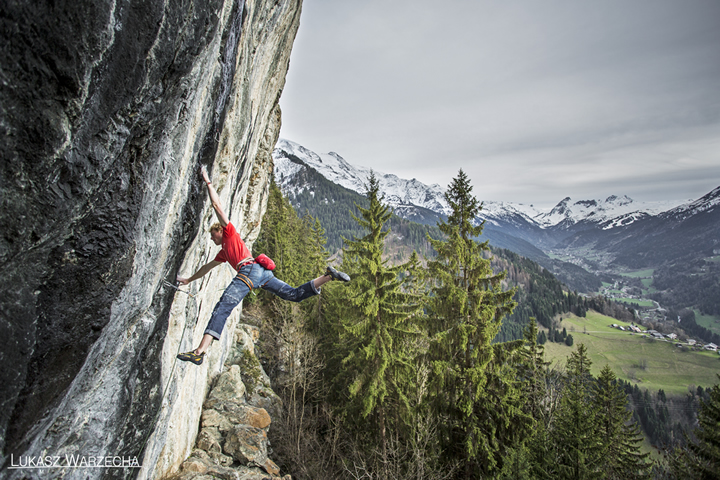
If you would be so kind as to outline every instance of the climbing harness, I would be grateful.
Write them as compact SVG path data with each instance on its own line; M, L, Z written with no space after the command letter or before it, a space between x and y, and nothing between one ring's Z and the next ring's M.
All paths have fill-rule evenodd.
M242 281L242 282L246 284L250 291L253 291L253 285L251 280L246 276L244 274L238 273L236 277Z
M236 271L239 271L241 267L254 261L253 257L246 257L239 262L235 268Z

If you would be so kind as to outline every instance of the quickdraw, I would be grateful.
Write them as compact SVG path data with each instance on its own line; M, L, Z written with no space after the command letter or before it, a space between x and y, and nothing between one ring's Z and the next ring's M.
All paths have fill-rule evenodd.
M194 295L187 291L181 289L175 285L167 281L164 281L164 286L172 288L178 291L186 294L190 296L188 297L194 298Z

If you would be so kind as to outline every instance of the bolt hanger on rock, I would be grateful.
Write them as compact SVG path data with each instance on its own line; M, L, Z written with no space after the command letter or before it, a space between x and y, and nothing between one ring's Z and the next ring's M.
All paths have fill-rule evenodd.
M187 291L181 289L177 286L167 281L164 281L164 286L172 288L180 292L187 294L189 297L194 298L194 295Z

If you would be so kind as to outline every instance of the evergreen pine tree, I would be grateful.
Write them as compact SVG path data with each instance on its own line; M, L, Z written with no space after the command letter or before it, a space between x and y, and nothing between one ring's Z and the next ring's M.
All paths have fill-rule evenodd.
M430 276L434 283L429 301L433 367L438 413L447 419L444 442L452 457L463 459L466 463L465 478L471 478L473 470L482 476L501 468L505 450L513 446L528 425L530 419L521 409L522 400L516 374L507 361L512 351L522 345L521 341L508 344L491 344L500 329L501 318L512 311L514 290L503 292L499 287L505 273L495 274L483 253L489 250L488 243L477 243L474 239L481 234L483 226L474 224L482 207L473 195L467 176L461 169L444 196L452 209L447 221L437 225L447 239L439 240L428 238L437 253L436 260L428 262Z
M527 458L528 470L523 473L525 478L552 478L551 472L554 468L548 429L549 417L547 410L546 371L548 364L544 359L544 346L535 340L538 336L536 319L531 317L525 332L525 344L523 350L523 361L520 368L521 377L523 381L526 400L524 408L531 417L533 421L531 433L524 446L526 457L521 454L514 454L521 459ZM513 472L517 471L522 464L515 458L517 466L513 466Z
M575 352L571 353L567 363L566 385L564 389L560 407L553 435L558 454L557 460L558 478L574 479L579 480L602 478L601 464L602 450L602 445L597 424L597 413L592 401L592 377L590 373L591 362L587 355L587 349L581 342Z
M357 223L367 231L366 236L346 242L343 267L354 279L344 290L346 308L343 315L344 328L340 338L352 348L342 362L352 375L348 382L350 397L358 402L362 418L372 417L375 423L374 430L379 434L383 466L387 466L387 430L389 425L397 421L408 407L405 392L414 374L411 364L415 353L408 348L410 338L420 334L417 326L422 310L419 295L406 287L414 281L412 272L419 267L416 254L406 264L391 266L382 259L385 239L390 231L382 229L392 213L389 208L381 202L378 180L371 174L367 193L369 204L368 208L358 207L362 217L355 217Z
M699 472L703 478L712 479L720 479L720 384L715 384L710 391L709 400L702 403L698 415L698 421L699 425L694 433L698 443L692 443L689 447L699 461Z
M698 414L698 426L694 431L695 440L688 439L688 444L686 448L680 449L675 453L672 463L673 470L677 478L705 480L720 480L720 384L716 384L709 391L709 400L701 402Z
M606 365L598 376L595 386L595 393L593 401L600 429L601 467L605 478L612 480L637 479L649 478L649 470L651 465L647 460L648 454L640 454L640 448L643 438L636 423L632 419L632 413L627 407L628 403L626 393L617 385L615 373Z
M538 421L543 421L543 406L545 394L545 369L549 363L544 360L544 346L537 342L538 333L537 324L535 318L531 317L525 330L524 335L525 340L524 347L522 351L523 359L520 370L524 382L524 391L527 399L525 403L525 407L532 418Z

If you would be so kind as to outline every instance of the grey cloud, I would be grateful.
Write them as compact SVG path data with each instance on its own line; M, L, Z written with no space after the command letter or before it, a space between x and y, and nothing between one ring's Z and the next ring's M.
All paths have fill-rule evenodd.
M614 165L625 150L656 185L656 194L676 198L689 187L668 187L662 172L655 174L653 149L673 141L677 148L672 152L677 159L692 154L720 166L720 155L714 144L720 130L720 2L697 0L682 2L661 0L584 2L402 1L345 2L306 0L282 103L284 136L321 152L333 150L355 163L428 182L447 183L460 167L467 168L472 180L484 186L489 172L498 180L488 187L499 200L533 202L533 198L566 196L555 189L593 188L571 169L593 171L592 164ZM653 185L632 180L635 173L615 168L617 174L611 181L630 190L611 193L634 195L635 190L650 195ZM702 186L711 179L720 184L719 173L688 168L682 175L693 177L684 184ZM605 181L600 173L594 183L599 189ZM523 174L531 168L534 178L525 181ZM563 173L552 165L564 165L568 171Z

